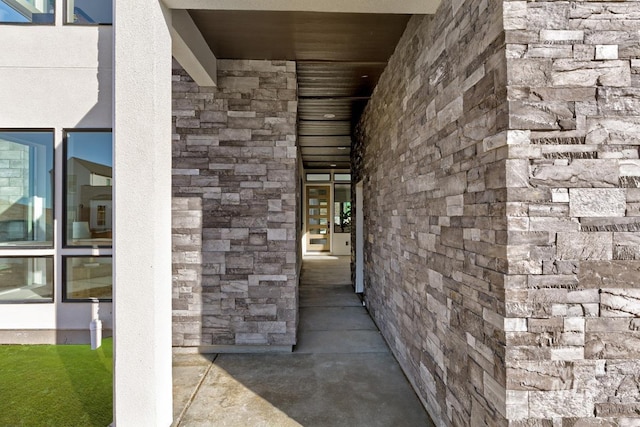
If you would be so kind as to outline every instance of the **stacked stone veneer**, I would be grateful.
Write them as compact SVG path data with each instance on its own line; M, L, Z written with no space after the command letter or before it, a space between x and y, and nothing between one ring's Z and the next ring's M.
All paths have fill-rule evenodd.
M505 298L506 318L507 413L510 419L537 419L540 426L640 426L640 187L640 12L640 1L542 1L507 1L503 4L508 72L509 130L504 141L508 146L507 183L509 194L507 207L509 272Z
M593 426L631 426L640 424L640 160L640 1L599 2L463 0L444 2L433 17L413 17L363 116L354 153L354 180L364 182L365 242L365 293L372 315L431 413L440 425L556 427Z
M505 384L504 283L507 270L507 223L505 214L507 197L505 175L506 149L493 149L507 129L506 68L502 22L502 3L498 1L444 1L435 16L412 18L364 113L354 151L354 181L364 180L365 250L365 286L366 300L373 317L433 418L441 425L498 425L505 416Z
M299 180L296 140L297 101L295 63L280 61L238 61L218 60L218 88L200 88L178 65L174 64L173 87L174 139L173 144L173 304L174 346L213 346L248 345L291 346L296 340L298 252L296 201Z

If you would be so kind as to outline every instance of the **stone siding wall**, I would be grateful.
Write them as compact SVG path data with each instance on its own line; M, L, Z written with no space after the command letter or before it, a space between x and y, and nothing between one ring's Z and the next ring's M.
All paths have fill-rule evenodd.
M627 426L639 424L640 392L640 187L640 1L505 1L504 8L508 66L509 135L508 214L509 231L509 279L506 287L507 353L508 414L515 426Z
M297 320L298 242L296 199L299 193L298 154L296 144L297 88L294 62L281 61L239 61L219 60L219 87L201 89L176 63L173 78L174 139L173 143L174 247L174 346L198 346L255 345L288 346L295 344Z
M203 299L202 276L202 197L178 197L174 196L172 200L172 308L173 346L198 346L202 345Z
M640 407L640 292L640 118L640 1L475 1L445 3L434 17L413 18L365 113L353 157L355 181L364 179L366 296L371 312L433 417L442 425L505 425L523 427L636 426Z
M370 311L401 365L434 419L439 425L474 426L506 426L505 385L504 282L507 271L506 168L508 151L502 145L507 130L506 65L502 19L502 1L470 0L466 1L444 1L435 16L413 17L374 93L361 121L353 156L354 182L364 180L365 248L365 285L366 301Z

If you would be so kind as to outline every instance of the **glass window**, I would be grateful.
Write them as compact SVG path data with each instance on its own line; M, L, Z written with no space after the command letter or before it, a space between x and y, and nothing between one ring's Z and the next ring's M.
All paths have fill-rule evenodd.
M351 233L351 184L335 184L334 191L334 233Z
M36 24L55 24L55 0L0 0L0 23L13 23Z
M334 175L334 179L335 181L346 182L350 182L351 180L351 174L347 173L335 173Z
M307 173L306 175L306 179L308 182L329 181L331 180L330 175L329 173Z
M0 303L9 302L49 302L53 301L53 257L5 257L0 259Z
M112 0L66 0L66 10L65 23L68 24L86 25L107 24L112 24L113 20L112 13Z
M111 257L101 257L78 256L74 257L64 257L64 267L65 281L64 300L86 300L91 299L108 300L112 300L112 261Z
M66 134L65 149L65 173L66 177L65 198L65 241L67 246L112 246L112 179L112 135L110 131L71 131Z
M32 247L52 246L53 234L53 132L49 131L0 131L0 246L9 246Z

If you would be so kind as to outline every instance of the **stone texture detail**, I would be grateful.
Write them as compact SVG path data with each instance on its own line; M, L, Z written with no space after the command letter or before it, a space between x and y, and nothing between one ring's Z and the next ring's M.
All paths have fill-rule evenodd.
M527 330L506 333L507 390L519 391L517 417L530 423L512 425L595 426L636 425L639 402L640 342L635 321L640 313L638 250L638 220L634 218L635 182L638 172L638 109L640 81L636 62L640 40L640 3L633 1L541 1L516 1L520 8L519 14L522 25L517 28L505 28L507 59L510 127L530 132L530 141L537 149L514 151L508 156L526 160L530 166L528 185L507 183L509 190L508 204L518 203L519 212L507 212L508 224L513 223L526 216L530 232L546 222L550 238L546 242L533 235L522 235L518 244L526 247L529 254L542 254L542 272L535 264L524 269L520 257L509 256L509 278L505 287L505 303L508 317L527 317ZM538 121L530 123L517 119L523 115L518 102L549 103ZM549 50L547 55L540 55L541 42ZM578 228L560 227L568 221ZM628 371L612 367L623 363Z
M640 237L640 160L640 1L596 1L470 0L444 3L433 17L413 17L362 118L352 159L354 180L364 182L365 236L365 292L370 311L432 416L442 425L536 427L637 426L640 407Z
M570 198L570 213L571 217L624 217L626 210L626 191L623 189L591 189L577 188L569 190Z
M173 286L173 346L198 346L201 341L202 307L202 250L202 200L196 197L190 198L186 197L182 198L174 197L172 201L172 266L173 274L172 278Z
M508 130L502 1L473 0L462 2L444 2L433 17L413 17L371 99L360 124L353 159L354 182L364 179L366 301L372 315L432 416L441 425L474 425L507 426L507 416L504 320L504 283L507 266L506 178L526 184L529 177L529 162L506 161L510 147L529 143L529 133ZM527 112L536 111L536 123L562 122L571 129L574 114L565 101L548 113L541 105L526 102L519 105L524 116L512 119L524 128ZM542 238L546 244L550 236L545 232ZM514 322L512 329L525 327Z
M218 60L219 86L215 88L198 87L180 66L174 63L173 88L174 137L173 144L173 183L174 205L173 215L174 275L174 346L232 345L292 345L296 343L298 252L297 204L299 191L298 153L296 143L297 101L295 63L282 61L240 61Z

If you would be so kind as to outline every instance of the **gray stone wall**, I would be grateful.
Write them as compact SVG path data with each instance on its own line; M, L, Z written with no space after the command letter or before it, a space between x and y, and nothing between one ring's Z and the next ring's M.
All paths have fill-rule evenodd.
M505 139L509 152L507 173L508 205L509 276L505 288L506 320L507 411L511 419L537 420L511 423L515 426L628 426L640 423L640 334L638 330L640 310L640 161L638 155L640 136L640 1L506 1L504 6L508 71L509 130Z
M294 63L281 61L239 61L219 60L219 87L202 89L175 63L173 79L173 106L174 126L173 149L173 244L174 250L173 279L174 346L209 346L250 345L289 346L295 344L297 319L298 239L296 200L299 192L298 153L296 145L297 87Z
M202 342L203 308L202 265L202 197L178 197L174 196L172 200L172 287L173 346L200 346Z
M444 2L435 17L413 18L363 117L354 155L355 180L364 180L366 298L372 314L428 409L441 425L538 427L637 426L640 407L640 249L640 58L640 1L477 1Z
M500 145L508 125L506 97L506 63L501 1L471 0L467 1L444 1L435 16L413 17L377 87L361 121L353 157L355 182L364 179L365 247L365 294L369 309L404 370L434 419L441 425L472 426L507 426L505 407L505 337L503 328L505 281L507 270L507 195L505 177L508 150Z

